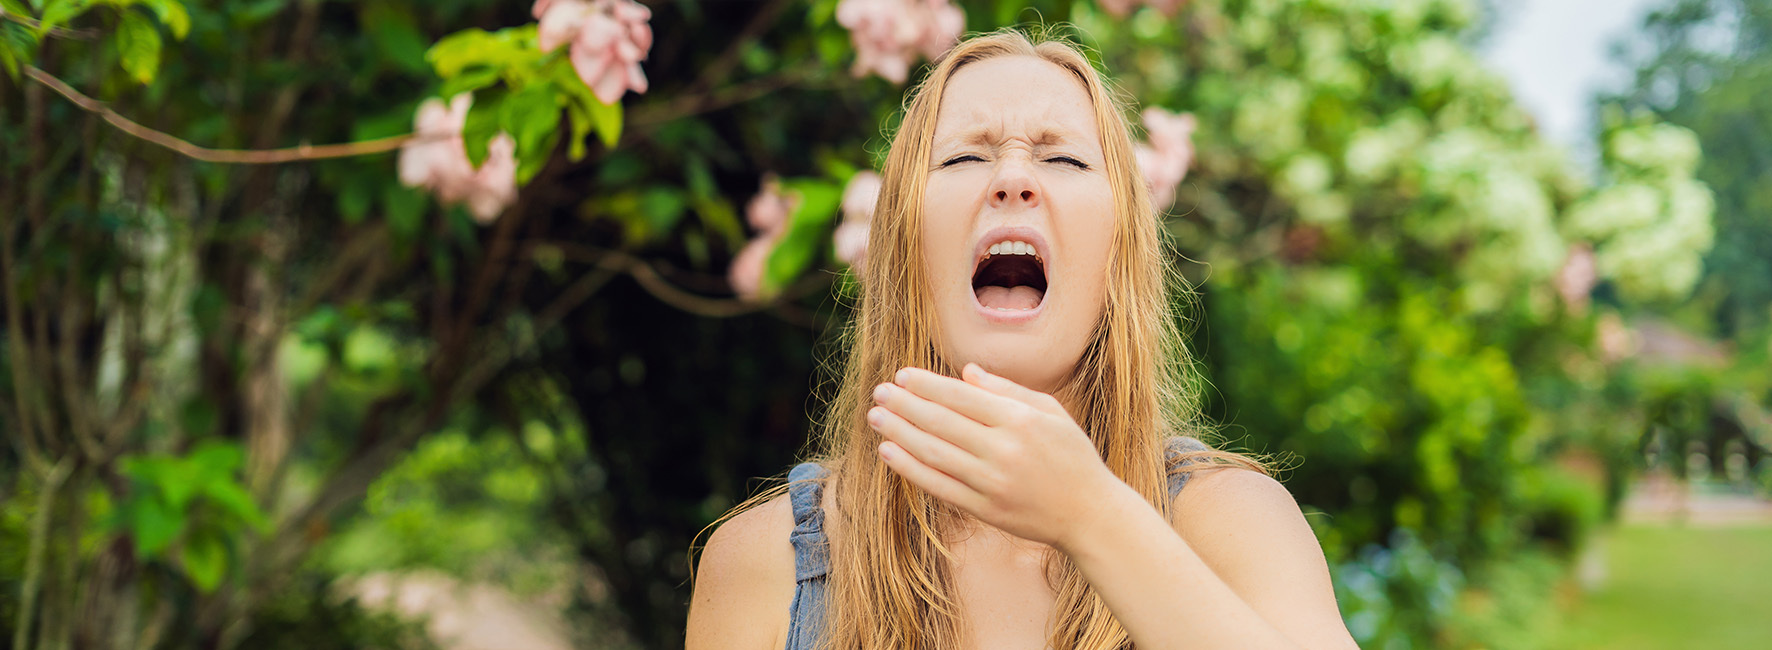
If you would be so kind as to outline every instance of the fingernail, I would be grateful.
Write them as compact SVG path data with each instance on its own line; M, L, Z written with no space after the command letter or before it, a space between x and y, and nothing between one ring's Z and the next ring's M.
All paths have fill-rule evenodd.
M895 375L895 382L902 385L906 382L909 376L909 368L899 370Z
M882 384L877 386L873 394L874 399L878 402L882 401L887 397L891 384Z
M882 442L877 449L882 458L889 460L892 458L892 454L889 450L887 444Z
M870 409L867 413L866 418L870 425L877 428L881 423L883 417L881 414L882 408L877 406Z

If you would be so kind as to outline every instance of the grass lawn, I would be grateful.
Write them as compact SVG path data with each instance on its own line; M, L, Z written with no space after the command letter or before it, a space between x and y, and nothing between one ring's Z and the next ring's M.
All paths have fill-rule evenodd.
M1772 648L1772 524L1709 528L1684 527L1668 524L1630 524L1615 529L1606 542L1607 578L1600 588L1569 605L1556 642L1547 647L1619 650L1703 648Z

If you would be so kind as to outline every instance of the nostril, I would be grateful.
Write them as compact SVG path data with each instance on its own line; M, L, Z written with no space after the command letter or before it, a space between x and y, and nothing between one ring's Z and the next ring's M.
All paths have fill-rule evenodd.
M1006 200L1007 193L1003 191L999 190L996 194L996 198L999 200Z
M1029 190L1023 190L1021 193L1021 199L1025 201L1032 199L1033 193Z

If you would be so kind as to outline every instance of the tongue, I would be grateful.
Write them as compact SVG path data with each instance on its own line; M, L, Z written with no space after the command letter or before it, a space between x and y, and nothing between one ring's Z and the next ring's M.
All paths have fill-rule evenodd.
M1012 309L1028 310L1037 307L1043 297L1043 292L1032 287L1023 285L1014 287L989 286L981 287L975 290L977 298L982 305L989 308Z

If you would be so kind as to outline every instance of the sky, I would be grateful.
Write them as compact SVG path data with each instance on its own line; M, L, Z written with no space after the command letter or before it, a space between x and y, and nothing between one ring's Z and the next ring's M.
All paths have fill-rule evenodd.
M1547 140L1561 145L1586 164L1592 162L1592 99L1597 90L1620 87L1628 78L1629 70L1609 57L1611 43L1634 32L1649 9L1662 4L1664 0L1503 0L1497 3L1502 16L1481 51L1482 58L1507 79L1519 103L1534 116Z

